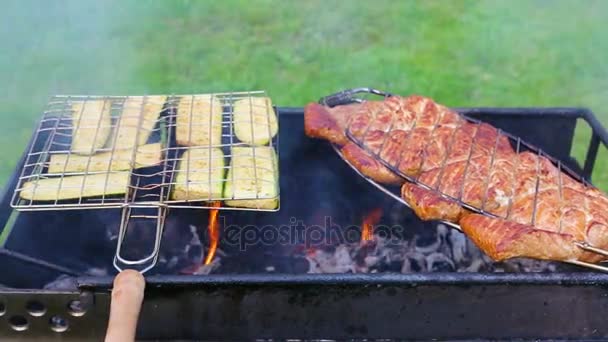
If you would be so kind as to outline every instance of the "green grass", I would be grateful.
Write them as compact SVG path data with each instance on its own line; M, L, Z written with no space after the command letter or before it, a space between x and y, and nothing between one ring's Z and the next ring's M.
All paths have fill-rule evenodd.
M371 86L402 94L417 93L427 95L448 106L586 106L595 111L604 124L608 124L608 33L606 25L607 1L406 1L171 1L37 2L13 0L3 4L0 33L3 51L0 55L1 94L0 179L6 180L20 155L49 96L55 93L95 93L118 94L200 92L265 89L279 105L299 106L341 89L359 86ZM604 152L596 165L595 180L603 188L608 188L608 157ZM579 133L575 153L580 154L588 137Z

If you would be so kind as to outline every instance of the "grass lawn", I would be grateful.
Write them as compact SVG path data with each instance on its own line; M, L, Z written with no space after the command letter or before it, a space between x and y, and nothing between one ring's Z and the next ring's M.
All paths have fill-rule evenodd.
M23 150L48 96L57 93L96 94L182 93L266 89L278 105L299 106L335 91L356 86L371 86L401 94L416 93L427 95L448 106L583 106L592 108L604 123L608 125L608 32L605 16L608 11L608 1L406 1L157 1L28 1L12 0L3 2L0 35L3 50L0 54L0 117L0 180L6 180ZM596 166L595 183L608 190L608 154L603 151ZM582 130L573 154L581 154L588 137Z

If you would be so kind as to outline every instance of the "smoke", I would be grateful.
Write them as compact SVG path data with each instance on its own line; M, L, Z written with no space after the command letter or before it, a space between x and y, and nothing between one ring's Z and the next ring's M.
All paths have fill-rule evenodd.
M49 97L56 94L118 93L129 90L129 85L133 83L133 46L121 35L122 25L130 22L124 20L127 10L119 1L32 1L10 0L3 1L0 16L0 41L2 45L0 56L0 119L2 123L0 131L0 180L9 176L26 145Z
M48 97L53 94L72 93L136 94L149 93L181 93L265 89L278 105L299 106L341 89L362 86L370 86L402 94L423 94L449 106L583 106L592 108L604 123L608 123L606 111L608 90L608 35L605 23L608 1L526 1L356 1L322 0L313 1L247 0L207 1L143 1L128 0L80 1L76 0L54 1L9 0L2 3L0 31L0 106L0 178L5 179L13 168ZM596 175L608 174L608 165L605 160L596 164ZM579 139L583 147L574 149L575 155L584 155L587 135ZM608 185L608 175L601 182Z

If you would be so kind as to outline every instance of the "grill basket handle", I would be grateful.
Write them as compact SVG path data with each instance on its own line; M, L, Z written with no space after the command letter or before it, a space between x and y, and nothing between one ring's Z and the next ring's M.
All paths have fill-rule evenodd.
M365 100L355 95L364 93L368 94L372 94L381 96L386 97L392 96L392 94L372 88L363 87L345 90L319 99L319 103L329 107L348 104L356 102L362 102Z
M127 269L133 269L138 271L143 274L153 268L157 263L160 247L160 243L163 231L167 208L163 207L152 208L148 207L143 208L139 207L125 207L122 211L122 215L117 244L115 255L113 263L115 268L120 272ZM155 220L154 244L151 253L137 260L131 260L122 256L124 240L130 223L132 219L138 219ZM156 215L143 215L135 214L133 209L152 210L156 210Z

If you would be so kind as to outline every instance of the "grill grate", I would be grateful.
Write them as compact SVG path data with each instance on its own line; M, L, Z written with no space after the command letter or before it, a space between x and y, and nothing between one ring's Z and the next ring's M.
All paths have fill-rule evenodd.
M278 166L278 116L263 91L207 94L158 96L54 96L49 102L37 129L11 202L14 209L23 210L123 208L129 206L161 206L167 208L210 208L211 201L229 201L223 209L275 211L279 209ZM112 181L126 171L128 179L127 190L111 195ZM248 184L248 191L222 191L225 182L233 184ZM235 152L245 161L229 173ZM30 199L21 198L20 193L25 190L30 192ZM49 185L39 181L53 178L56 182ZM32 199L44 196L42 201ZM88 196L91 191L99 195Z

